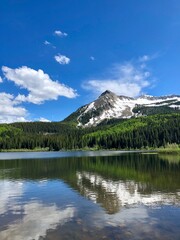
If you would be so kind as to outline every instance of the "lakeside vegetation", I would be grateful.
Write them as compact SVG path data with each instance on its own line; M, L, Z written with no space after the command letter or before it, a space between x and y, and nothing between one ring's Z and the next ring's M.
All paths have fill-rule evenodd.
M50 123L40 122L36 122L5 124L0 124L0 151L30 151L39 151L80 150L78 149L89 150L109 149L118 150L135 150L133 149L150 150L154 149L161 153L165 152L168 153L180 153L180 113L174 113L172 114L160 114L143 117L133 118L130 119L113 121L97 127L81 129L76 128L74 123L66 122L54 122Z
M169 144L169 143L163 147L161 147L155 150L159 151L157 152L160 153L175 154L176 154L180 155L180 145L176 144L177 143Z
M1 149L0 151L3 152L45 152L49 151L49 150L48 146L47 148L41 148L27 149L23 148L25 149L21 148L23 149Z

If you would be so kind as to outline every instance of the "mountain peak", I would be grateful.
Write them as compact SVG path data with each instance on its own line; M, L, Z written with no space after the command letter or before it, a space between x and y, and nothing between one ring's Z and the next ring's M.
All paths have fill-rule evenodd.
M107 91L104 91L101 95L113 93L113 92L109 90L105 90Z
M103 92L100 96L100 97L106 95L114 95L116 94L110 91L111 90L107 90Z
M96 126L102 122L106 119L124 119L144 115L144 116L164 112L168 113L175 112L180 112L180 97L174 95L170 97L156 97L148 95L143 95L137 98L128 97L123 95L119 96L109 90L106 90L95 100L89 104L86 105L80 108L74 113L67 118L71 120L73 119L78 123L77 127L89 127Z

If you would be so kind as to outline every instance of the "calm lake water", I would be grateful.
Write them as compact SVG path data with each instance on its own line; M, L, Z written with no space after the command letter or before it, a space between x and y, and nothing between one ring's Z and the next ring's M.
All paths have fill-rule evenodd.
M145 239L180 240L180 159L176 156L135 153L128 153L108 151L102 152L68 152L36 153L0 153L0 240L40 240L44 239L49 240L67 240L120 239L131 239L136 240Z

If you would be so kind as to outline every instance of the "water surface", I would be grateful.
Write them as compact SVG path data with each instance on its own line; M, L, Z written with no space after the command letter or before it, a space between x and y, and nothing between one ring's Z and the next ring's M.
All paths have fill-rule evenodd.
M180 162L177 156L142 154L140 152L136 153L108 152L67 152L45 153L0 153L0 240L37 240L41 239L54 240L59 239L80 239L84 240L95 239L167 239L180 240Z

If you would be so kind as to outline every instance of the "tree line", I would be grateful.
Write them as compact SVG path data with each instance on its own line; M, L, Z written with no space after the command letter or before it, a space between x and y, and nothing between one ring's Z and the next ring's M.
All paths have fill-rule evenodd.
M0 150L7 149L26 149L45 148L51 150L83 149L84 148L113 149L137 149L149 147L157 147L164 146L168 143L175 143L180 144L180 114L176 114L160 114L117 121L113 121L98 127L79 129L72 124L67 122L54 122L50 123L36 122L5 124L0 124Z
M149 147L157 147L164 146L168 143L175 143L180 144L180 114L162 114L160 115L155 115L144 117L135 118L124 121L103 131L98 131L93 133L87 134L83 137L83 143L89 147L98 146L96 147L108 149L114 148L117 149L137 149Z

